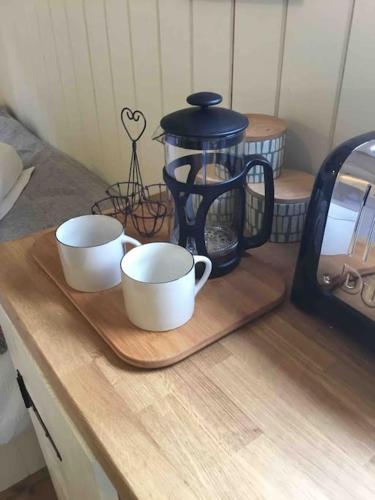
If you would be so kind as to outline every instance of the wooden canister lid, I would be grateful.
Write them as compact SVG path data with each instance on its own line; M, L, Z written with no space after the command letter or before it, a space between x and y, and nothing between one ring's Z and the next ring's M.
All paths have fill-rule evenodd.
M274 180L275 202L282 203L286 203L301 202L310 198L314 182L314 176L306 172L300 171L298 170L284 169L279 177ZM253 193L262 197L264 196L264 183L248 183L248 189Z
M262 140L275 138L281 136L286 130L286 122L279 118L270 115L262 114L245 114L249 120L249 125L245 133L246 140L251 141L258 141Z

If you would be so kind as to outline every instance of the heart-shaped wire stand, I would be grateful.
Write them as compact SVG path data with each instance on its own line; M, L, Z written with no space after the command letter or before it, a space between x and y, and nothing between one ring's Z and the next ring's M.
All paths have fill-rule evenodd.
M135 228L142 236L150 237L156 234L162 228L165 217L168 213L168 207L165 197L166 186L162 183L158 184L144 185L141 172L137 151L137 144L143 135L147 125L146 119L143 113L139 110L134 111L125 106L121 111L120 116L123 127L132 144L132 150L128 180L123 182L118 182L108 187L106 191L107 197L95 203L91 208L92 214L105 213L119 219L125 227L129 217L130 217ZM138 125L138 131L134 133L136 127L133 125Z

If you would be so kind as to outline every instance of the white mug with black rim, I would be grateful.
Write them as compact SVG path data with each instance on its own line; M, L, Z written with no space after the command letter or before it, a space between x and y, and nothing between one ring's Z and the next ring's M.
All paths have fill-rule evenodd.
M140 241L125 235L122 223L112 217L104 215L85 215L70 219L59 226L55 234L60 258L65 279L69 286L76 290L86 292L97 292L111 288L121 283L121 272L120 263L125 251L125 243L137 246L141 245Z
M183 325L193 316L195 304L195 297L205 284L208 279L212 269L211 260L204 256L193 255L183 247L170 243L160 242L146 244L132 249L121 260L122 278L122 285L125 307L129 320L136 326L144 330L155 331L165 331L174 329ZM205 269L201 278L196 282L195 275L195 265L199 262L205 263Z

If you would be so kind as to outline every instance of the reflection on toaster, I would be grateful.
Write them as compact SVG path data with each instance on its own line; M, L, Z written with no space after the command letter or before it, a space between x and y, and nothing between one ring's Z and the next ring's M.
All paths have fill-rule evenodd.
M319 284L325 289L372 319L375 319L375 167L375 141L371 141L353 151L342 167L336 181L328 213L317 274Z

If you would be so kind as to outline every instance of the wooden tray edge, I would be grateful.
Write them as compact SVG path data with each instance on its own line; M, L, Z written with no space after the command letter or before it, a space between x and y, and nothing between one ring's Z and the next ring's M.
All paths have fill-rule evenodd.
M280 275L280 283L282 286L279 297L268 305L257 311L256 315L249 318L244 318L235 326L220 332L216 335L194 346L194 348L168 358L148 360L141 360L124 355L114 344L95 327L87 316L76 304L69 296L66 289L60 286L58 281L54 277L50 275L47 269L43 263L34 252L34 249L38 243L36 239L31 248L31 253L34 260L44 272L47 276L57 287L64 295L78 312L92 327L100 337L111 349L118 357L130 365L138 368L147 369L156 369L171 366L187 358L191 355L197 352L230 334L235 332L243 326L259 318L265 314L271 311L276 307L283 302L286 294L286 286L284 278Z

